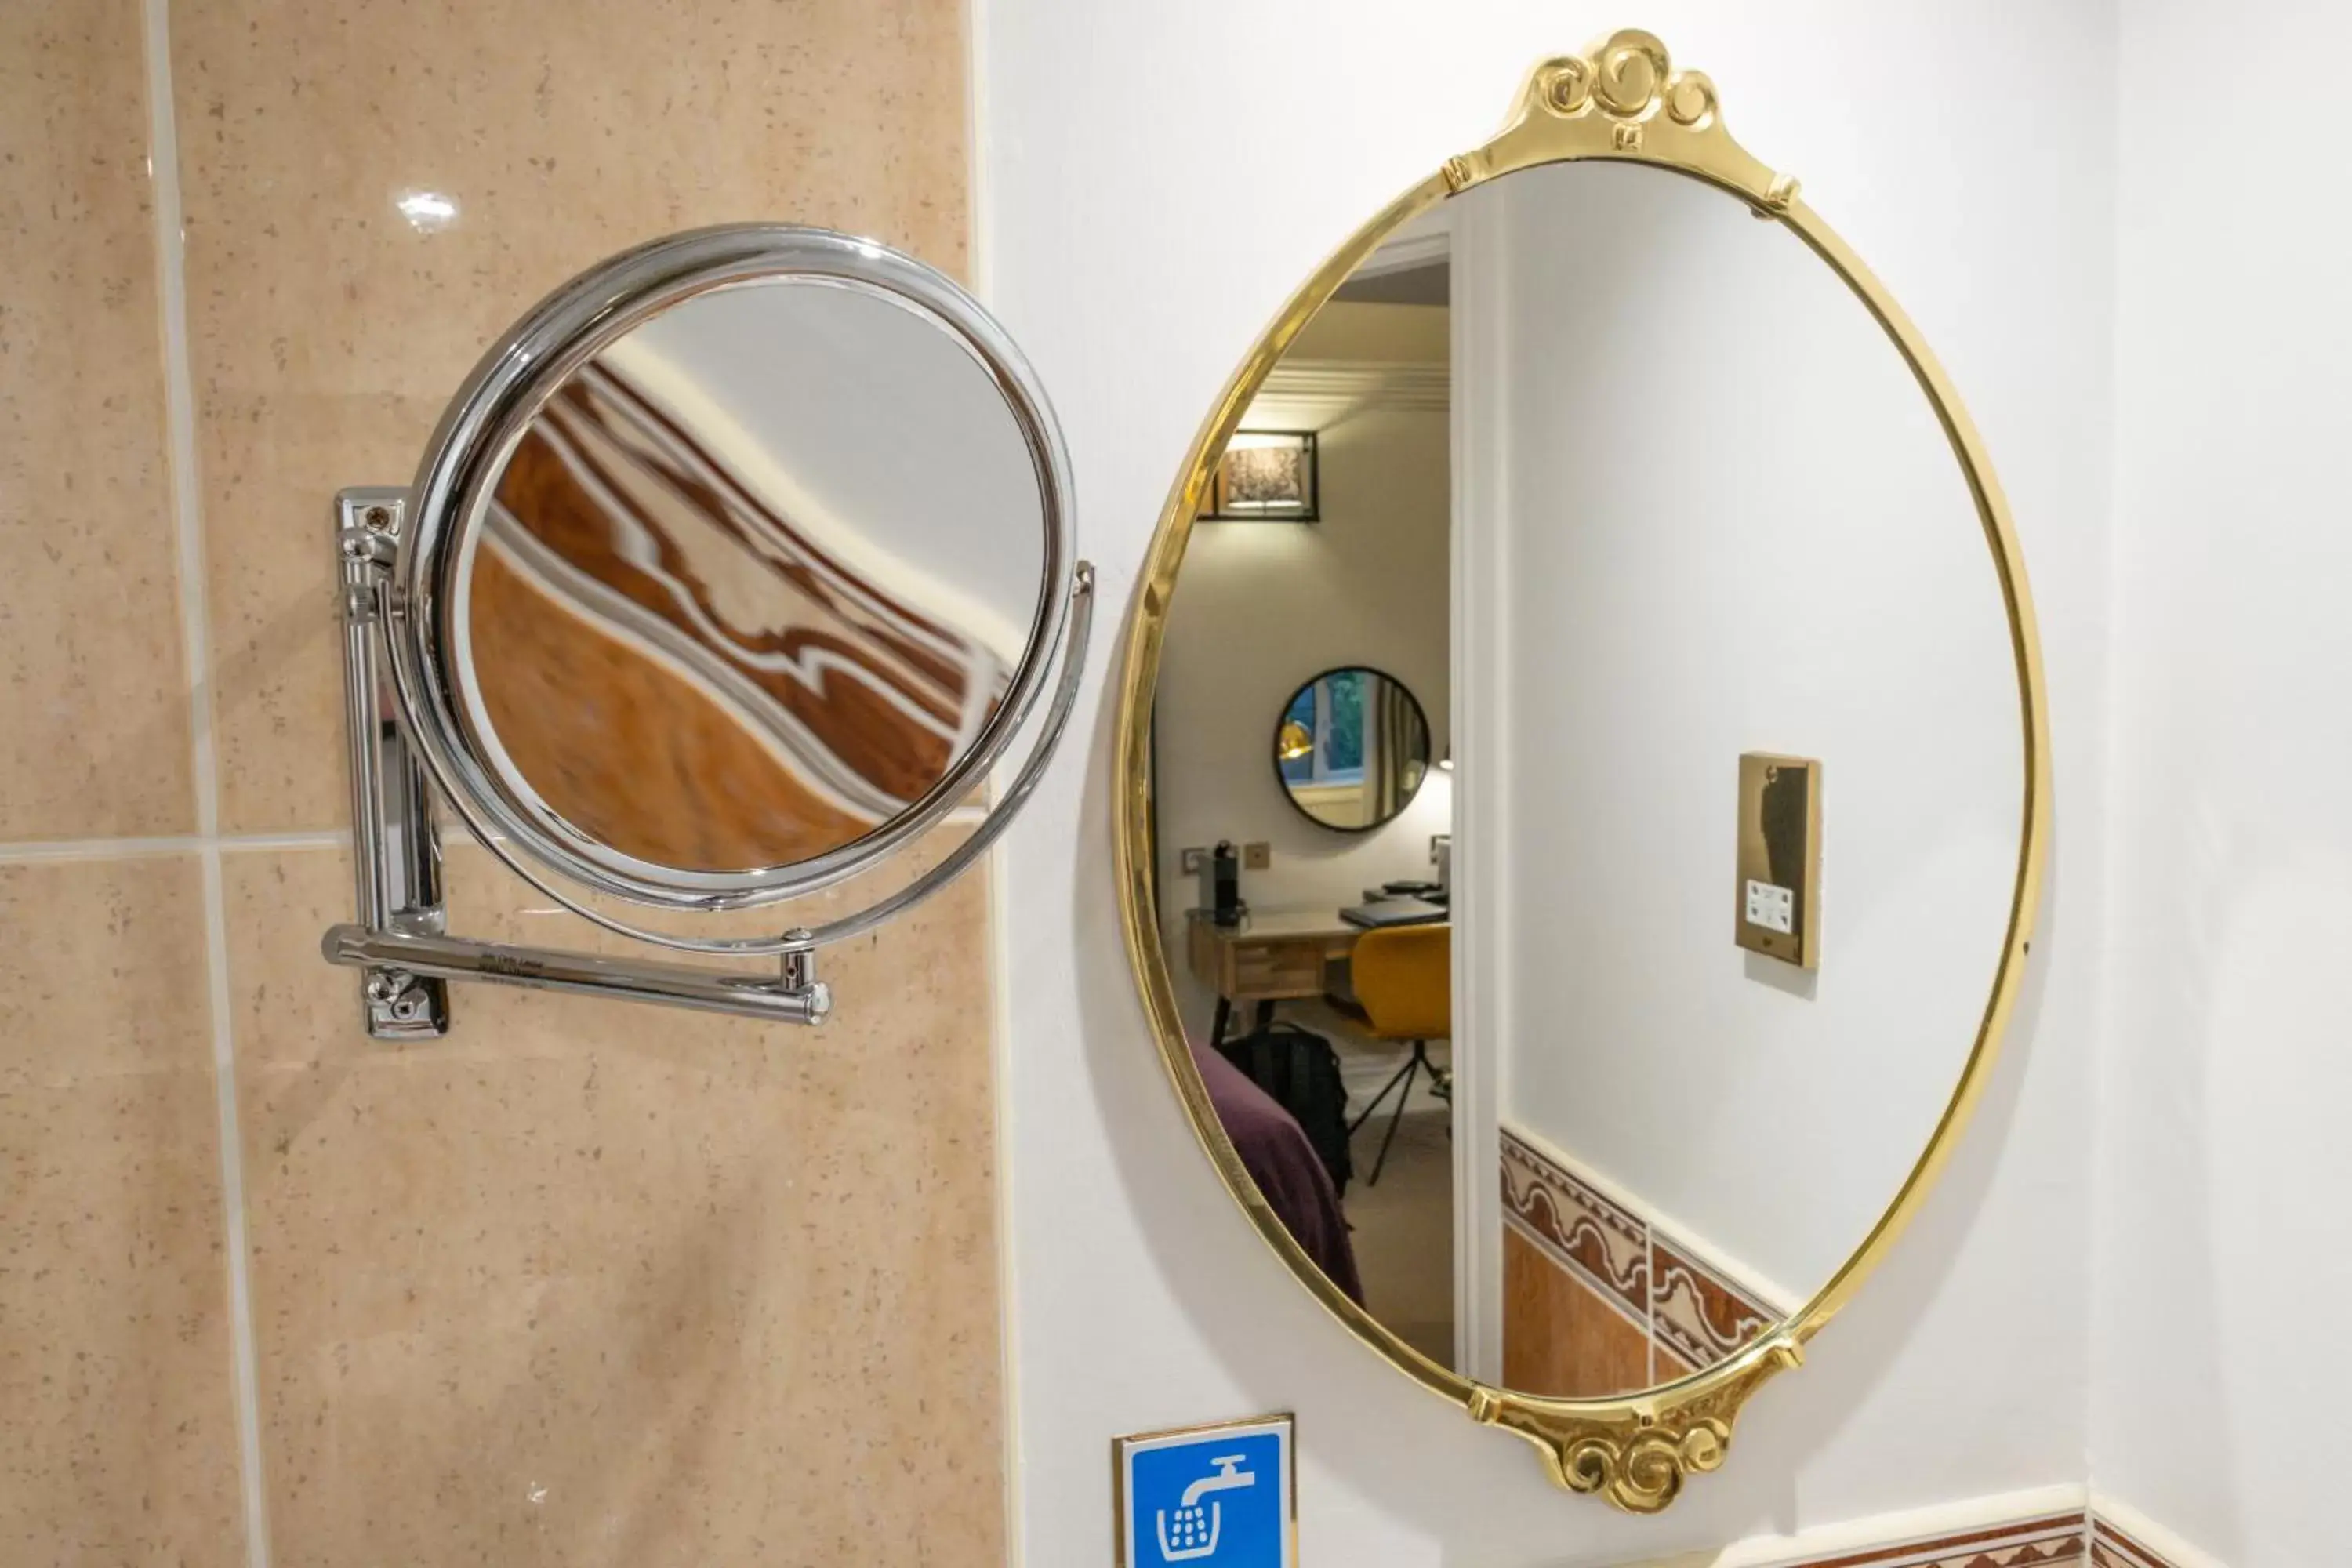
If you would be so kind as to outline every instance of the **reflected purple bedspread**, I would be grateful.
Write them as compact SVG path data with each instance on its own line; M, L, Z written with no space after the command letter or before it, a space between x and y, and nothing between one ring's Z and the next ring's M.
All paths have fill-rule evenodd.
M1331 1180L1306 1134L1289 1112L1218 1052L1195 1039L1192 1050L1212 1102L1242 1162L1270 1206L1311 1260L1352 1300L1361 1303L1362 1296L1348 1226Z

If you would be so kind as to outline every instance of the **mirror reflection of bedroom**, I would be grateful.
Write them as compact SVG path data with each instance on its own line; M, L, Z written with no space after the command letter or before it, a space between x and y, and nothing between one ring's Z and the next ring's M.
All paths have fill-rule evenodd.
M1457 1365L1453 1271L1428 1264L1454 1253L1449 870L1454 793L1449 745L1451 530L1448 236L1435 222L1394 237L1311 320L1246 411L1204 498L1171 608L1154 715L1155 862L1161 922L1187 1031L1223 1124L1276 1214L1326 1275L1431 1360Z

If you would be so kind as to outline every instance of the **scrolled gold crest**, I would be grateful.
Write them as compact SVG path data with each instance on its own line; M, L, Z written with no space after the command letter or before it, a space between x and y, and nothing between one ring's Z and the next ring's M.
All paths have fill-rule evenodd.
M1664 43L1649 32L1629 29L1615 32L1583 53L1549 58L1533 68L1512 121L1489 146L1454 160L1463 168L1453 187L1456 190L1531 164L1583 157L1629 157L1669 164L1714 181L1748 197L1760 212L1778 214L1795 198L1796 181L1765 168L1734 142L1722 124L1717 89L1706 72L1675 68Z
M1652 34L1630 29L1615 33L1586 57L1571 56L1548 60L1536 68L1537 96L1546 108L1563 116L1580 115L1594 109L1618 121L1639 121L1662 111L1679 125L1700 130L1710 121L1716 110L1716 90L1709 78L1698 71L1675 72L1665 45Z

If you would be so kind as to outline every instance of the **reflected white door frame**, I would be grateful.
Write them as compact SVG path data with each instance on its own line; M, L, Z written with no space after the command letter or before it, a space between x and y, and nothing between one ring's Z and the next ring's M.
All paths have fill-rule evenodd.
M1453 208L1449 313L1451 374L1451 742L1455 763L1452 865L1454 1136L1455 1367L1464 1375L1495 1386L1502 1383L1502 1208L1499 1191L1499 1043L1513 1037L1507 934L1498 921L1509 900L1507 841L1511 686L1508 665L1507 496L1503 488L1508 342L1502 316L1504 248L1493 231L1497 216L1491 203L1461 203Z

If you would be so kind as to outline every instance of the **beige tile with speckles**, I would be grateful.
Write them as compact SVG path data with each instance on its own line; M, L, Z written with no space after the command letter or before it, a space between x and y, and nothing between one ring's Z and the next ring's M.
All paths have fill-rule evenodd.
M226 1568L244 1560L219 1166L199 867L192 856L0 867L0 1563Z
M175 0L173 48L187 215L189 293L206 502L225 822L232 832L335 826L345 817L328 505L340 486L407 481L440 408L488 343L537 299L579 269L629 245L678 228L743 218L812 223L873 234L956 272L965 264L964 50L956 0L582 0L561 12L441 0L369 0L327 7L289 0Z
M163 366L149 182L142 9L137 0L19 0L0 8L0 840L174 835L194 829L188 690L178 620L173 526L164 431Z
M985 888L977 876L876 936L826 951L824 967L841 1001L834 1021L815 1031L476 984L453 988L454 1033L443 1043L396 1049L366 1043L357 1026L355 976L317 960L318 934L351 900L341 853L236 853L226 857L268 1479L279 1556L319 1568L396 1562L558 1565L730 1563L995 1565L1003 1551ZM585 943L590 934L467 845L449 856L452 929L513 941Z

